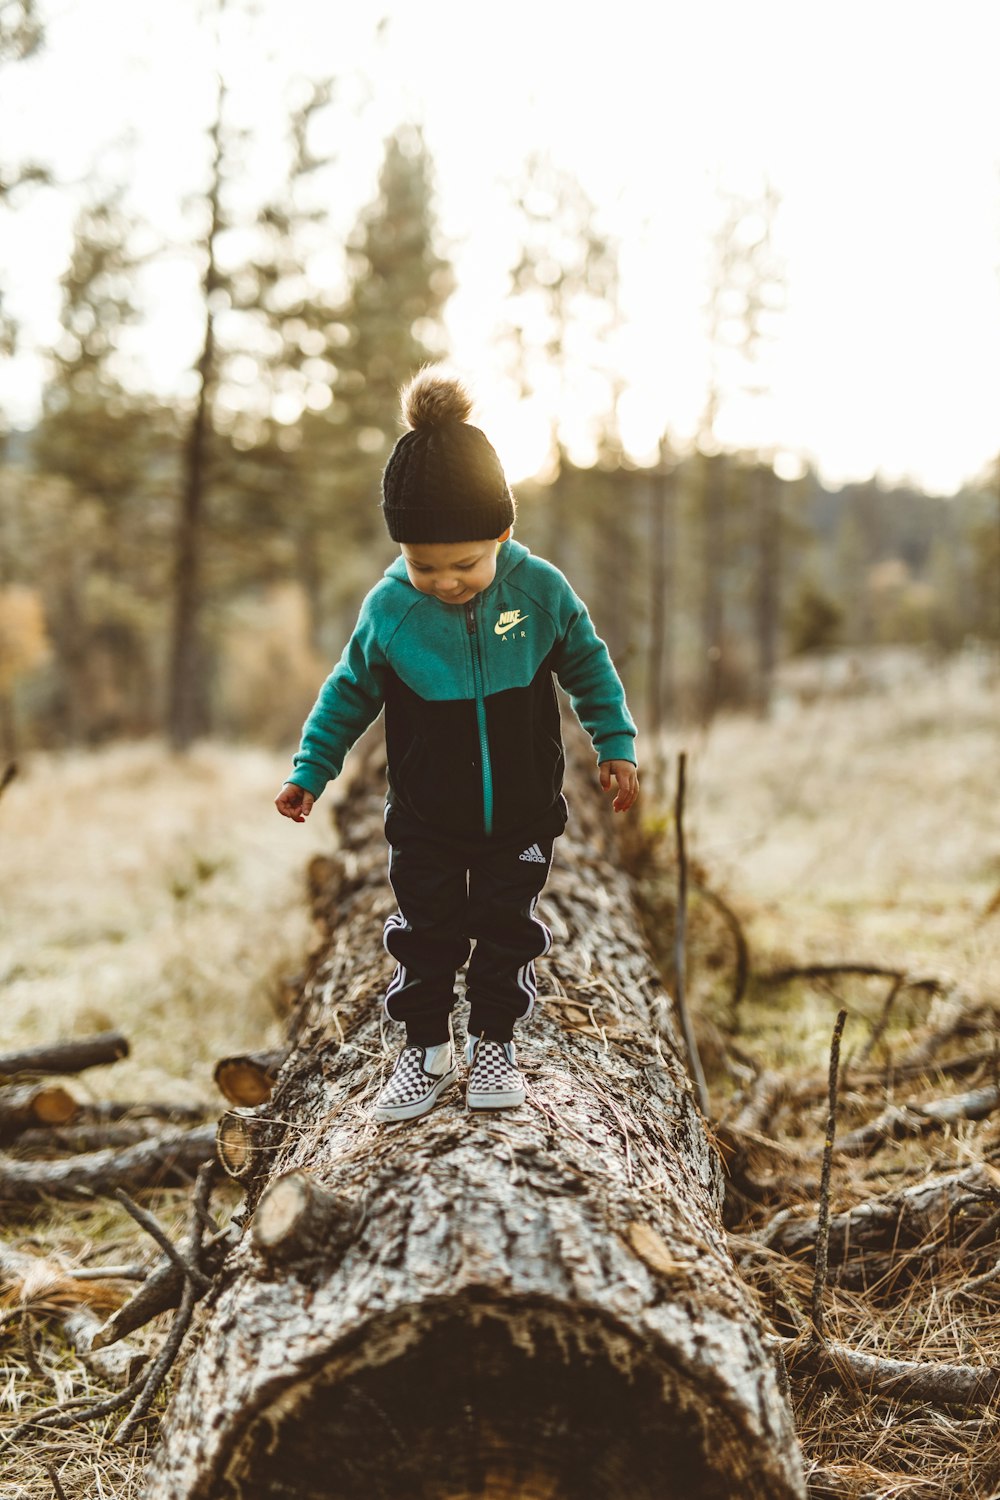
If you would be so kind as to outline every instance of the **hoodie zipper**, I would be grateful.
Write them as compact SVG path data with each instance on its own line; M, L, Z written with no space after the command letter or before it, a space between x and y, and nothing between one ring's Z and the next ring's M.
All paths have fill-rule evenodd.
M493 815L493 789L492 770L487 732L484 679L478 634L476 624L473 599L465 604L466 624L472 657L474 690L480 749L483 799L483 818L485 835L490 835L492 831Z

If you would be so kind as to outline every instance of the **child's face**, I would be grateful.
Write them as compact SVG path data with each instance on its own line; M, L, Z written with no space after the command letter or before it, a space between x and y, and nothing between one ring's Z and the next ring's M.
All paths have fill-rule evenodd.
M462 605L489 586L495 576L499 542L495 540L479 540L474 542L401 544L401 552L406 565L409 581L420 592L433 595L446 604ZM509 532L498 540L505 540Z

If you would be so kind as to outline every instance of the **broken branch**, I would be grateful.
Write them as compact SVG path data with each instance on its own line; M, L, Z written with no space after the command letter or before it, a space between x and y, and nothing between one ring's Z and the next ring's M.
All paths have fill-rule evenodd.
M116 1187L140 1188L178 1176L190 1179L201 1164L214 1156L215 1126L207 1125L190 1130L169 1130L125 1150L105 1150L59 1161L25 1162L0 1157L0 1200L30 1202L47 1196L66 1197L111 1194Z
M840 1044L847 1013L843 1008L838 1014L833 1031L830 1054L828 1096L828 1113L821 1173L816 1243L815 1272L812 1293L811 1311L813 1332L816 1339L821 1340L823 1336L823 1317L822 1300L826 1287L828 1271L829 1222L829 1193L832 1157L836 1126L838 1069L839 1065Z
M0 1055L0 1076L10 1077L22 1074L76 1074L94 1066L111 1064L127 1056L130 1049L128 1040L118 1031L108 1031L94 1036L41 1045Z

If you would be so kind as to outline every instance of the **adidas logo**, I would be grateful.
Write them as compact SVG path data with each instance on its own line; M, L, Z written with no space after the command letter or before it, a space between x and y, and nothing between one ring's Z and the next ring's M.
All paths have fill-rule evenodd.
M502 635L519 625L529 617L522 616L519 610L501 612L498 621L494 628L494 632L498 635Z
M532 862L546 863L545 857L542 853L537 844L534 844L519 855L519 860L523 861Z

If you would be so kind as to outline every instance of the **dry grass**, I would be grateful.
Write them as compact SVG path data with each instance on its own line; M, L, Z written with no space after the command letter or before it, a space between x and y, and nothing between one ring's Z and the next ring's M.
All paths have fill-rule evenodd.
M935 976L970 995L1000 995L1000 807L1000 686L972 662L957 660L887 694L820 701L806 708L787 707L767 723L746 717L718 719L708 733L675 739L669 749L688 748L688 848L710 885L731 901L744 925L757 973L786 965L853 960ZM803 986L792 996L750 992L742 1031L773 1065L823 1066L832 1021L841 1002L872 1018L886 993L885 980ZM694 953L696 995L708 1002L717 991L720 955ZM926 1021L927 998L904 997L896 1020Z
M0 972L5 1004L4 1046L9 1047L115 1027L133 1043L130 1059L83 1076L81 1086L104 1097L216 1104L211 1068L218 1056L278 1040L277 1003L282 977L298 970L312 933L302 892L306 855L330 844L326 803L301 827L279 818L270 803L288 769L287 757L251 748L204 744L182 759L152 742L30 760L0 801Z
M210 1076L217 1057L247 1048L273 1045L280 1036L279 1004L283 979L300 968L313 936L302 877L308 855L330 845L332 836L325 804L302 827L278 818L270 803L287 770L287 757L254 748L204 744L182 759L153 742L30 759L0 800L0 974L4 996L4 1047L12 1048L112 1027L122 1030L133 1044L130 1058L70 1081L81 1099L158 1100L203 1106L211 1118L222 1104ZM123 1413L67 1434L42 1434L0 1458L0 1498L50 1499L56 1493L45 1467L54 1469L68 1500L132 1500L139 1491L144 1454L164 1396L134 1442L122 1448L110 1439ZM54 1254L65 1267L157 1259L158 1251L117 1204L50 1204L38 1210L4 1214L3 1239L36 1255ZM57 1400L110 1394L82 1363L40 1305L28 1307L45 1381L29 1368L22 1343L23 1310L16 1298L0 1317L0 1407L4 1429ZM179 1235L189 1195L177 1191L143 1194L174 1236ZM132 1340L155 1350L170 1322L163 1316ZM102 1284L87 1282L96 1299Z
M848 1081L839 1098L839 1136L877 1116L885 1105L939 1098L996 1081L1000 1004L1000 692L972 663L958 662L892 694L789 709L771 722L720 718L708 732L671 745L689 750L688 847L699 877L728 901L747 937L756 977L735 1013L730 1004L734 948L727 927L705 900L692 899L689 962L699 1034L717 1120L735 1117L752 1069L780 1069L792 1094L770 1109L743 1169L748 1175L728 1207L734 1249L767 1312L788 1337L809 1310L814 1269L809 1262L751 1253L755 1234L781 1210L815 1213L827 1108L824 1083L833 1022L841 1005L849 1012L843 1047ZM878 1398L794 1371L791 1392L814 1499L840 1495L854 1500L993 1500L1000 1492L998 1411L963 1412ZM973 1251L962 1249L962 1226L941 1222L926 1242L874 1263L860 1290L832 1284L825 1297L826 1336L859 1351L900 1359L1000 1366L1000 1278L965 1296L964 1285L1000 1259L998 1229ZM993 1118L886 1144L873 1157L834 1156L832 1212L975 1162L1000 1163L1000 1129ZM871 1038L890 988L888 979L836 976L763 986L759 975L783 967L845 961L874 964L941 981L937 991L903 988L894 1001L885 1034L873 1049L866 1069L885 1074L881 1086L852 1087L849 1068ZM667 815L661 815L665 836L650 840L642 883L651 938L670 981L675 879ZM977 1006L979 1024L938 1048L924 1074L896 1080L892 1063ZM956 1079L936 1066L979 1049L980 1069Z

